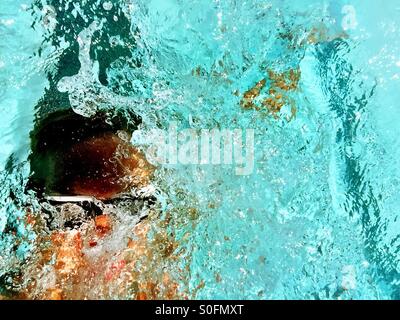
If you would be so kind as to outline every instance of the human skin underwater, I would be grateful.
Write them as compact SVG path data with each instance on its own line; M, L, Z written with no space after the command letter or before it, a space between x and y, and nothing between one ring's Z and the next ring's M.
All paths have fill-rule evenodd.
M399 299L400 264L399 189L399 136L400 26L400 5L393 0L380 4L373 1L325 1L149 0L84 0L3 0L0 4L0 166L0 299L74 300L79 299L257 299Z

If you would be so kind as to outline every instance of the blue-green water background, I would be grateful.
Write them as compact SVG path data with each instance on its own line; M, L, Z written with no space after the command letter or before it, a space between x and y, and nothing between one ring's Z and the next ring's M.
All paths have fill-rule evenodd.
M400 225L398 219L399 202L400 98L400 4L396 1L258 1L154 1L127 1L124 14L132 20L127 36L114 38L118 46L131 52L132 59L140 60L140 67L117 57L106 70L107 83L98 80L95 64L84 80L105 91L110 108L128 103L121 98L132 97L132 106L143 118L143 131L154 127L167 128L171 121L179 121L183 127L203 128L226 127L256 129L255 170L251 176L237 177L233 169L216 166L191 166L159 171L156 182L171 208L183 204L198 207L200 216L195 226L182 222L181 235L191 228L187 260L190 265L190 285L193 290L202 279L205 285L197 293L196 298L300 299L400 299ZM51 26L33 22L40 16L40 10L31 10L28 1L1 0L0 5L0 160L2 179L0 205L0 276L28 257L34 234L18 223L17 217L24 214L19 205L28 200L23 190L28 173L29 133L33 127L35 107L47 88L51 87L48 74L57 74L57 63L65 50L76 43L44 41L52 32ZM244 92L265 76L265 67L281 70L300 67L302 74L299 91L295 95L298 116L291 122L260 116L256 111L243 111L233 90ZM300 35L319 23L324 15L336 18L331 28L339 30L345 4L353 5L358 26L348 31L349 37L294 49L278 38L279 33L289 30ZM211 73L226 73L223 77L192 77L192 70L199 66ZM77 21L86 14L77 8L76 15L65 18ZM6 233L6 225L16 225L18 232L13 235ZM93 12L102 7L103 1L92 1ZM78 72L72 68L63 75L73 75ZM25 239L16 246L16 237ZM221 71L220 59L227 68Z

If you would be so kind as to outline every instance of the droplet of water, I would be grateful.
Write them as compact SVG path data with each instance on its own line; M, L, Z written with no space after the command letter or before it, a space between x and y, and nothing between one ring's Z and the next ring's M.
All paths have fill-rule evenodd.
M113 5L110 1L107 1L103 3L103 6L104 10L108 11L112 9Z

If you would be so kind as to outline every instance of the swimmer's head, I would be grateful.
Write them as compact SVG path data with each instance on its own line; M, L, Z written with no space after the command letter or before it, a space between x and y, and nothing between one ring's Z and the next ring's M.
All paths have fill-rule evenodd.
M28 187L36 191L40 195L56 195L91 196L100 199L111 199L135 187L139 188L148 184L152 173L152 168L140 151L130 144L129 140L132 132L136 129L140 119L130 114L119 113L110 118L103 114L88 118L76 114L70 110L54 113L39 123L31 135L32 143L32 152L30 157L31 175Z

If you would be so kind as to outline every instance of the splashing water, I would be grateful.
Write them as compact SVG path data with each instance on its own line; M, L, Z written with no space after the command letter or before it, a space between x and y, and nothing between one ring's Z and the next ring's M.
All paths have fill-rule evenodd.
M68 298L117 299L121 298L276 299L399 299L400 269L398 207L399 173L398 90L400 71L399 4L391 0L379 5L373 1L239 1L153 0L149 1L49 0L27 2L6 0L0 3L0 113L1 164L0 221L0 294L2 298ZM98 203L104 214L84 221L78 229L59 230L65 216L79 216L80 207L46 204L44 208L36 193L26 187L30 173L31 134L35 124L55 111L69 109L88 118L101 111L112 117L117 111L140 116L141 122L130 142L147 154L159 141L152 134L155 129L168 131L172 123L177 123L177 130L254 130L254 170L248 175L236 175L231 163L158 164L148 189L135 191L157 198L155 206L125 201L114 207L106 203ZM51 229L45 221L52 215L59 218Z

